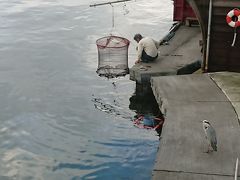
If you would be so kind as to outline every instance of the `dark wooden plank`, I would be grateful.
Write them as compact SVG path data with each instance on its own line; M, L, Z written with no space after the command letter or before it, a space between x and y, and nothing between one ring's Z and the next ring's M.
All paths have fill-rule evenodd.
M235 7L213 7L213 15L216 16L226 16L228 12L234 8Z
M213 2L213 6L218 7L232 7L230 8L235 7L240 7L240 1L238 0L230 0L232 1L226 0L214 0Z
M240 70L240 66L233 66L225 67L227 66L219 67L221 66L215 67L217 66L211 66L213 67L209 67L209 72L224 71L238 72L239 74Z
M211 26L211 30L215 32L222 32L229 33L233 33L233 28L232 28L226 24L225 23L223 24L214 24Z

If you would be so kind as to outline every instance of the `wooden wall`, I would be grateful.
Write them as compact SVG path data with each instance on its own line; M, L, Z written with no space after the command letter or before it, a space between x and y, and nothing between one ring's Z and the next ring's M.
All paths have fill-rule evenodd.
M240 72L240 26L237 30L237 37L236 42L234 47L231 46L233 40L234 32L234 28L230 27L226 22L226 16L229 11L235 8L240 8L240 0L213 0L212 17L211 31L210 42L210 49L209 54L208 67L206 67L206 52L207 36L208 20L209 0L187 0L192 7L195 12L200 24L203 36L203 44L204 42L203 51L203 67L207 72L224 71L231 71Z

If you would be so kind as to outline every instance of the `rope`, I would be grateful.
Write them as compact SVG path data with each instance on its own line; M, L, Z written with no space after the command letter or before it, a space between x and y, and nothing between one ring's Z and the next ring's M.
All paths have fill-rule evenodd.
M234 29L234 36L233 41L231 46L234 47L237 35L237 32L235 27Z
M113 31L115 25L114 16L114 7L111 3L110 5L112 6L112 30L110 31Z
M120 36L124 36L122 34L117 31L115 25L116 27L115 18L115 11L114 7L110 2L110 4L112 7L112 27L110 33L110 35Z

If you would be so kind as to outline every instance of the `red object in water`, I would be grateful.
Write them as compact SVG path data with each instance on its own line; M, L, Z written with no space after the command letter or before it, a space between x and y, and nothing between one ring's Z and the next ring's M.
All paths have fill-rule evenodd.
M142 129L152 129L156 130L162 127L163 123L164 123L164 119L162 118L160 118L156 117L152 119L155 121L156 125L152 126L150 126L144 125L144 115L140 115L138 118L133 121L134 125L135 126Z
M196 18L196 16L193 10L186 0L174 0L174 9L173 20L175 21L179 21L184 22L186 18Z

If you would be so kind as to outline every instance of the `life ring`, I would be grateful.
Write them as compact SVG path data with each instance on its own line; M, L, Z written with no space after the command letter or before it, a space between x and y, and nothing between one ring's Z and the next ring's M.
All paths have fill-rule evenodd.
M228 24L230 26L235 28L240 26L240 10L238 9L234 9L232 10L228 13L226 17L226 21ZM235 21L231 18L236 17L237 19L237 21Z

